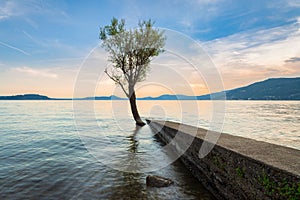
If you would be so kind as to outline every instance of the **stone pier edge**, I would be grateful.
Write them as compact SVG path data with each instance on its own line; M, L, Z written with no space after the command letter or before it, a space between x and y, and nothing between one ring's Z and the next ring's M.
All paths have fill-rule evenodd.
M218 199L279 199L289 199L291 200L300 199L300 151L296 149L286 147L222 133L217 143L209 154L203 158L199 158L198 154L208 130L182 124L168 121L146 120L155 134L164 144L168 144L178 133L181 140L193 141L188 148L180 158L183 163L202 184ZM180 153L180 146L184 145L184 141L174 142L174 153ZM192 132L196 129L197 133L196 138Z

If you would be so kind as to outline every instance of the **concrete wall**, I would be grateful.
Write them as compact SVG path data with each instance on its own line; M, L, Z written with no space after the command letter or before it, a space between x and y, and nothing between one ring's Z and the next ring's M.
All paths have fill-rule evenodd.
M156 121L152 121L148 120L149 125L159 139L166 144L172 144L174 153L180 153L184 149L185 141L192 141L188 148L180 158L186 166L203 184L209 190L219 199L300 199L300 151L295 149L290 148L230 135L226 134L222 134L217 143L209 154L203 158L199 158L198 153L207 132L207 130L172 122ZM193 133L196 128L197 134L195 138ZM181 139L174 142L175 136Z

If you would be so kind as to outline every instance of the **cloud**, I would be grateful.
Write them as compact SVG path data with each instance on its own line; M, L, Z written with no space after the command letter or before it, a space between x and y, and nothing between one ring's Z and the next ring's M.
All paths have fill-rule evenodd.
M296 53L300 48L295 45L300 40L299 23L295 23L293 24L279 27L257 31L249 31L232 35L224 38L214 40L203 44L207 49L210 53L217 57L217 60L223 63L227 60L239 60L244 59L256 63L263 64L261 63L274 64L283 63L284 60L288 58L292 54Z
M245 84L270 77L287 76L292 76L300 73L300 69L295 71L295 69L291 70L291 66L285 64L300 61L299 53L300 51L300 46L295 44L300 44L300 24L298 20L297 22L290 23L290 24L268 29L256 30L252 30L234 34L230 36L202 43L202 45L212 58L217 67L222 73L226 87L232 87L235 79L236 80L235 84L240 81L240 84Z
M0 3L0 20L6 20L13 17L22 16L30 13L37 12L41 12L41 9L42 11L41 5L38 1L32 0L27 1L26 3L21 1L13 0L2 1L2 6Z
M57 52L61 52L65 55L70 55L70 57L74 57L81 58L87 54L90 49L91 48L80 49L76 46L75 45L77 44L67 44L63 42L59 39L53 38L42 38L31 35L31 34L24 30L22 30L22 32L26 38L27 39L37 47L32 51L32 55L36 54L34 53L39 53L39 54L43 53L47 53L47 55L49 51L55 51L58 55L59 53Z
M0 20L4 20L13 16L15 16L19 14L19 9L17 9L17 4L15 2L11 1L5 1L0 7Z
M193 1L188 0L183 3L185 8L190 10L189 11L188 13L184 12L183 16L180 9L179 13L177 14L181 16L176 20L178 20L178 24L182 26L183 28L182 32L186 32L190 34L196 34L209 32L211 29L205 26L203 27L199 26L199 21L206 23L219 15L220 15L222 6L224 4L220 3L224 0L191 0ZM180 8L182 7L181 5Z
M298 0L287 0L288 5L292 7L300 7L300 1Z
M23 32L25 36L31 40L33 42L37 44L43 46L41 45L45 45L36 39L31 35L24 30L21 32Z
M0 41L0 45L4 46L11 49L15 50L24 54L25 55L29 56L30 54L27 52L21 49L6 43Z
M260 64L276 65L284 63L285 60L290 58L296 54L300 50L300 46L294 45L300 43L300 33L299 29L300 25L299 23L294 23L292 24L274 28L257 31L250 31L236 34L223 38L210 41L202 44L206 49L214 58L216 62L220 64L226 62L239 61L246 60L251 63Z
M51 70L45 69L36 69L28 67L16 67L18 68L13 68L12 70L23 73L25 73L31 76L43 77L50 78L56 78L59 76L56 74L49 71Z
M59 63L53 63L50 65L47 63L42 63L37 66L17 66L1 71L4 68L0 67L0 89L2 95L20 94L29 93L35 93L44 94L51 97L72 97L73 93L75 79L79 69L73 67L73 66L70 62L67 67L59 66ZM43 68L39 70L38 66L43 66Z
M291 62L290 63L300 62L300 57L292 57L289 59L284 61L287 63Z
M0 2L0 21L7 20L14 17L21 17L28 23L34 27L37 27L36 23L28 17L29 15L33 14L37 14L45 16L46 15L50 16L54 16L61 21L69 17L64 10L63 10L54 3L49 3L44 1L34 0L23 1L15 0L8 0Z

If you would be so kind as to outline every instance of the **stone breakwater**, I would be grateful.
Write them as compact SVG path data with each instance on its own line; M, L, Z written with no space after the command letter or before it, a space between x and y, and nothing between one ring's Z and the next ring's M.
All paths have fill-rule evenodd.
M205 187L213 193L217 199L300 199L300 151L295 149L268 143L222 133L218 141L210 153L203 158L199 158L199 151L205 137L207 130L173 122L147 120L151 128L156 135L163 143L173 145L173 153L181 154L180 159L199 181L201 181ZM181 140L192 141L187 149L186 147L180 148L185 142L174 142L175 135ZM182 148L187 150L182 153Z

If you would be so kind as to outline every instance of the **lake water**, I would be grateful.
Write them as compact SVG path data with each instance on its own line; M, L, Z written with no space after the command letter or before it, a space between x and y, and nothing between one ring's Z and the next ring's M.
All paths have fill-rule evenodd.
M82 101L75 103L79 109L73 109L72 101L0 101L0 191L1 199L163 199L215 199L178 161L172 163L170 159L164 152L162 146L156 139L147 125L137 130L132 119L127 101ZM223 124L223 131L235 135L247 137L300 149L300 103L291 101L227 101L226 106L225 118L218 119L217 124ZM210 101L139 101L138 104L141 116L145 117L179 121L192 125L196 125L206 128L212 128L211 118L214 114L218 115ZM166 188L150 188L145 186L145 177L150 174L160 175L174 180L175 184ZM91 114L89 108L93 108ZM134 164L138 165L131 168Z

